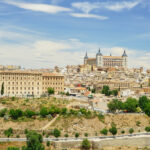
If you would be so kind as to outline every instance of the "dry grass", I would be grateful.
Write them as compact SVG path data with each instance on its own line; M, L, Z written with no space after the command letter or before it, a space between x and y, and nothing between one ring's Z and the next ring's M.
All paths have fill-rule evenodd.
M65 117L59 117L59 119L57 119L55 123L53 123L49 129L56 128L60 129L62 132L62 136L66 133L68 133L70 137L75 135L73 134L77 132L80 133L80 136L84 136L84 133L88 133L89 136L101 135L100 132L103 128L105 128L109 129L111 126L112 122L115 124L118 129L118 134L121 134L121 131L124 130L125 132L125 134L129 134L129 129L132 128L134 129L134 132L144 132L146 126L150 126L150 118L143 114L114 114L110 115L106 115L103 123L102 121L101 121L96 117L92 119L79 118L75 117L69 117L63 118ZM137 125L137 122L140 122L140 125ZM110 133L109 134L110 136Z

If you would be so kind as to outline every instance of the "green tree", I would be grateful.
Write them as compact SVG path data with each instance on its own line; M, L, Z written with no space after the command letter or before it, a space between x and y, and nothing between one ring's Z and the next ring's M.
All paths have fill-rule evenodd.
M23 111L20 109L18 109L14 110L16 109L11 109L9 112L10 115L12 119L17 120L18 118L23 116Z
M1 88L1 95L5 94L4 93L4 83L3 81Z
M106 96L110 96L109 86L105 85L104 85L102 90L102 94L105 94Z
M112 93L112 95L117 96L118 94L118 90L113 90Z
M82 148L85 149L90 149L91 145L89 140L87 139L83 139L82 144Z
M139 107L143 110L144 110L148 102L150 102L150 100L145 96L143 96L139 98Z
M144 109L145 110L143 110L146 115L150 116L150 102L148 102Z
M130 128L129 131L130 135L131 134L134 132L133 128Z
M26 144L28 145L26 146L25 146L21 149L24 150L44 150L45 149L43 145L42 146L43 139L42 135L37 133L34 131L29 131L26 136L27 140Z
M4 131L4 134L8 137L9 137L13 134L13 130L14 129L10 128L9 129Z
M53 132L53 134L57 139L61 134L60 129L59 131L56 127Z
M114 113L115 112L117 111L115 110L122 110L123 108L123 103L117 99L113 99L112 101L107 104L108 107L110 111Z
M79 133L75 133L75 137L78 138L79 137Z
M5 109L0 110L0 117L4 117L7 111L6 107Z
M50 87L49 86L47 92L48 90L48 94L49 96L55 93L54 88Z
M103 129L99 132L104 135L107 135L108 131L106 128Z
M30 118L35 115L35 112L31 110L27 109L25 112L25 116L29 118Z
M138 105L138 101L134 98L128 98L124 104L125 109L129 112L136 112Z
M15 147L8 147L7 150L19 150L19 148Z
M146 126L148 127L145 127L145 131L148 132L150 132L150 126Z
M48 109L46 107L42 107L40 110L40 114L42 117L46 117L49 113L48 114Z
M109 130L109 131L113 136L117 134L117 128L114 126L112 126Z

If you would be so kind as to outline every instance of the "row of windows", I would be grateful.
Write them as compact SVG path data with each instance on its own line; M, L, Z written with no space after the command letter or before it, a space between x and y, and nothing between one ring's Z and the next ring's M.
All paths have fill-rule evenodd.
M24 90L22 89L26 90L26 89L30 90L30 89L34 90L34 87L30 88L32 87L27 87L29 88L26 87L22 88L21 86L20 89L20 90ZM8 90L12 89L12 90L16 89L17 91L19 88L17 87L11 87L13 88L8 87ZM37 87L37 90L39 90L39 87Z
M30 94L34 95L34 92L17 92L11 91L13 92L8 92L8 94L29 94L30 96ZM39 92L36 93L39 94Z
M18 84L23 85L21 84L28 85L32 85L30 84L34 85L36 83L32 82L33 83L29 82L8 82L9 86L11 84L16 85L20 85ZM39 82L37 82L37 85L39 85Z
M55 89L64 89L61 87L52 87ZM46 90L49 88L47 87L43 87L43 91L45 89Z
M43 85L62 85L62 83L53 83L55 82L51 83L47 82L44 83L43 81Z

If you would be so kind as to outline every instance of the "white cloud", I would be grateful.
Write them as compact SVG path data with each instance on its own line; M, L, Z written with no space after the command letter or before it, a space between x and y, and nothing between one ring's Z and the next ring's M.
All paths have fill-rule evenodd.
M89 13L90 12L94 9L96 9L100 7L96 4L98 3L83 2L76 2L71 4L72 6L73 7L79 9L85 13Z
M97 52L99 48L99 46L102 46L101 51L103 55L109 55L110 53L114 56L121 56L123 53L124 49L125 49L129 59L129 66L132 67L139 67L144 66L145 68L149 68L150 60L149 58L150 54L149 52L130 49L129 49L125 47L106 47L106 46L99 43L99 44L94 43L82 42L78 39L73 38L66 40L61 40L45 39L39 32L39 36L35 35L31 33L25 34L24 33L8 32L9 31L3 29L3 31L0 30L0 46L0 64L8 65L6 64L20 65L27 68L33 68L52 67L57 65L59 66L74 65L83 64L83 59L86 51L88 52L88 56L91 57L95 57ZM16 41L11 43L7 42L5 43L3 40L5 36L6 41L10 41L14 39L16 39ZM27 42L20 42L22 41L26 40L25 41ZM8 35L8 38L4 35Z
M102 16L93 14L79 13L71 13L70 15L74 17L81 18L93 18L101 20L105 20L109 18L105 16Z
M5 0L6 1L2 1L5 3L16 6L17 7L29 10L42 12L47 13L56 14L54 13L64 12L68 12L72 10L69 8L67 8L59 6L54 5L42 4L29 3L21 2L16 1L15 3L15 1Z
M98 2L92 2L94 3L88 2L78 2L72 3L72 7L73 7L80 10L85 13L88 13L96 9L105 9L113 11L120 11L124 9L131 9L135 7L139 4L140 4L141 0L133 0L131 1L114 1Z
M104 3L102 4L103 6L103 7L109 10L116 11L120 11L124 9L131 9L138 5L140 2L141 1L137 0L135 1L130 1L126 2L128 1L116 2L115 3L113 2Z

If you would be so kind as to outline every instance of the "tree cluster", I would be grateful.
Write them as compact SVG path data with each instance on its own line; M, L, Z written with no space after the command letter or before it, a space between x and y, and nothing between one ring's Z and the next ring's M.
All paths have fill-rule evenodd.
M109 86L105 85L104 84L102 91L101 90L102 94L105 94L105 96L109 96L112 95L117 96L118 94L118 90L110 90Z

